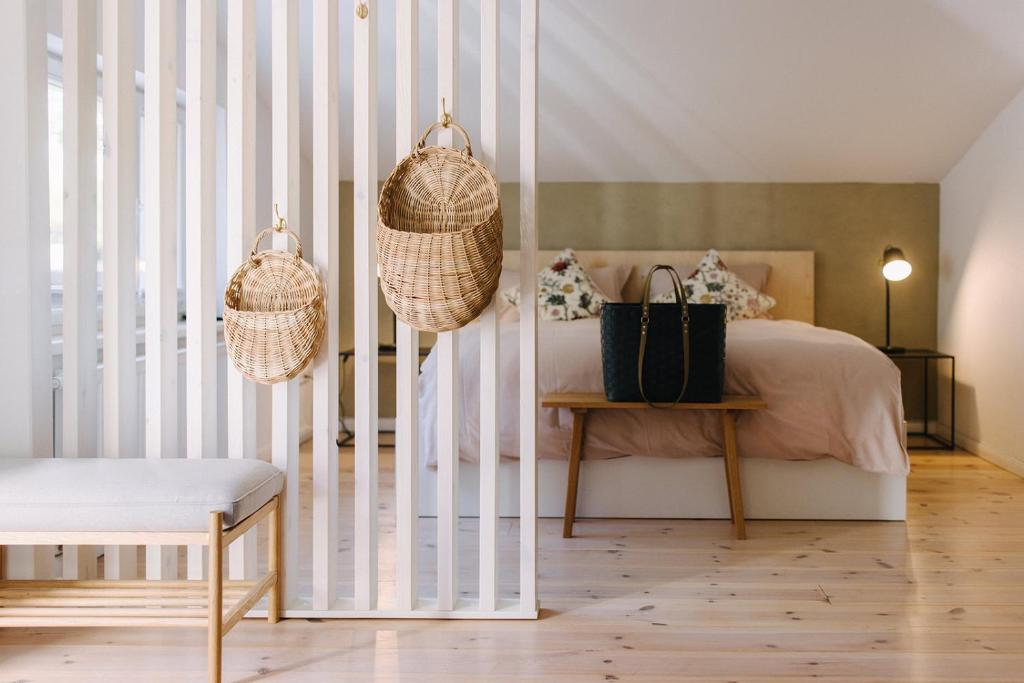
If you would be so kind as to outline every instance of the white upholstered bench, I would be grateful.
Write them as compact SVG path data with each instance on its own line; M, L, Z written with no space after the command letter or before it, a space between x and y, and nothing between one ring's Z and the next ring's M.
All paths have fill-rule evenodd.
M208 628L209 681L221 680L221 638L266 594L268 621L276 623L280 609L280 509L277 501L285 479L283 473L263 461L218 459L188 460L100 459L0 459L0 626L104 626L108 625L203 626ZM208 545L208 576L205 581L99 580L7 580L3 574L5 545L56 545ZM268 572L254 581L224 581L222 568L225 548L264 518L269 518ZM237 600L224 612L224 597Z

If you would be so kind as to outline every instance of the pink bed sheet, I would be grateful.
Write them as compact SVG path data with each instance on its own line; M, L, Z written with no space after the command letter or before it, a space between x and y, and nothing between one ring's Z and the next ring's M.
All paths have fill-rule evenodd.
M849 334L794 321L746 320L728 324L725 393L761 395L769 406L765 410L741 414L736 421L739 446L742 456L797 460L833 457L866 471L902 475L909 473L899 372L895 365L874 347ZM641 410L637 411L604 411L588 414L583 458L608 458L636 455L664 457L708 457L722 454L722 439L719 415L710 412ZM539 323L539 387L541 392L603 391L598 319ZM460 332L461 381L460 456L465 461L479 460L479 328L474 323ZM518 457L518 322L501 324L500 450L504 457ZM420 453L429 465L436 465L436 354L432 352L423 365L420 386ZM568 456L572 418L567 410L541 409L538 417L539 458L564 458Z

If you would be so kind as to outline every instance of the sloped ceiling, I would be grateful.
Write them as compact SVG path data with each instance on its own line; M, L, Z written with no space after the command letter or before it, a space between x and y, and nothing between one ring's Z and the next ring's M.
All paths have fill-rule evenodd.
M822 181L927 182L939 181L1024 84L1024 0L540 0L540 176L542 180L619 181ZM501 0L501 175L505 180L517 177L519 0ZM394 0L379 0L380 167L382 178L394 162ZM461 0L460 121L474 133L479 127L479 0ZM420 120L424 126L434 118L436 107L436 0L420 0ZM342 177L351 178L352 0L340 0ZM312 1L300 0L302 103L306 156L310 150ZM270 0L257 0L260 98L270 102ZM219 0L222 44L226 0Z
M556 0L541 0L540 176L542 180L619 181L823 181L930 182L940 180L1024 84L1024 2L1018 0ZM508 180L517 176L519 2L502 0L502 90L501 175ZM394 163L394 2L380 1L380 166L382 177ZM461 45L459 118L472 132L477 128L479 64L478 0L461 0ZM436 1L420 1L421 123L428 124L436 109ZM342 160L351 159L351 2L342 1ZM303 3L303 114L310 116L311 8ZM261 50L261 84L269 82L270 50ZM269 41L269 11L261 11L261 39Z

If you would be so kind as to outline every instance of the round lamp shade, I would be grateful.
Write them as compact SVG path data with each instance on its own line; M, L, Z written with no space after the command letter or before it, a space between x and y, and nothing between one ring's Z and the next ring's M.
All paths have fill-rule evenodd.
M905 279L912 273L912 266L906 259L901 249L896 247L888 246L884 252L882 262L882 272L884 277L890 281L900 281Z

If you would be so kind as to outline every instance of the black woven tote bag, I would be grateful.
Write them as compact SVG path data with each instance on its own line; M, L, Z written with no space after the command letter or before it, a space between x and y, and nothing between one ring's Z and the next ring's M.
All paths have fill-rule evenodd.
M723 304L687 304L679 276L670 266L659 265L651 268L645 280L643 298L640 303L606 303L601 314L602 365L606 398L614 402L646 402L652 404L674 404L680 402L721 402L724 384L726 308ZM672 277L676 303L649 303L651 279L657 270L665 270Z

